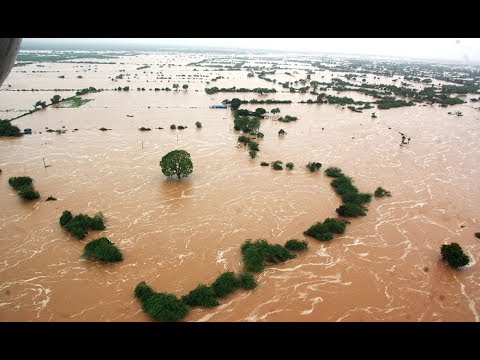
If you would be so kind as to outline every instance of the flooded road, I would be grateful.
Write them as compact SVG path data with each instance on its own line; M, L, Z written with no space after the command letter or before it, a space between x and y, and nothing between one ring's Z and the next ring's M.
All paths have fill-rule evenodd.
M476 263L480 242L472 233L480 231L480 188L480 112L467 104L447 108L416 106L385 110L371 109L358 114L334 105L304 104L247 105L242 108L281 108L281 115L296 115L300 120L286 124L275 121L276 117L262 120L260 130L264 133L257 159L249 159L248 150L236 146L239 133L234 132L231 110L211 109L207 106L236 95L229 93L207 95L193 86L187 92L104 92L85 96L94 100L79 108L48 108L12 122L22 128L31 127L35 134L14 139L0 138L0 293L0 321L150 321L133 295L134 286L144 280L155 290L183 295L200 283L211 283L223 270L242 271L240 245L247 239L262 239L282 244L290 238L305 239L302 232L315 222L333 216L341 200L329 186L330 179L321 173L309 173L303 166L311 160L342 168L362 192L373 192L378 185L392 192L392 198L372 199L367 216L352 220L345 233L327 244L308 237L309 251L283 264L268 267L257 278L260 287L251 292L240 290L221 300L221 305L212 309L193 308L183 321L480 321L480 271ZM80 242L62 230L57 220L64 210L92 215L100 210L106 218L106 230L92 231ZM107 236L122 250L124 262L104 265L81 259L84 243L101 236ZM184 149L192 155L193 173L181 182L164 177L158 164L162 156L173 149ZM470 265L459 271L450 270L440 259L440 245L457 241L471 258ZM24 204L7 182L10 176L31 176L42 199ZM292 171L276 171L260 166L260 161L291 161L296 165ZM15 108L15 100L0 92L1 109ZM65 125L66 134L45 133L45 127L59 129ZM412 138L410 144L400 147L401 132ZM187 125L186 130L170 130L170 124ZM463 117L447 115L447 111L462 111ZM19 94L18 109L32 100L25 101ZM276 134L281 127L288 133L283 139ZM289 98L287 94L274 94L273 98ZM153 128L148 132L139 132L141 126ZM44 202L52 194L59 201ZM195 128L195 121L203 122L202 129ZM369 117L374 110L379 118ZM112 130L98 131L103 126Z

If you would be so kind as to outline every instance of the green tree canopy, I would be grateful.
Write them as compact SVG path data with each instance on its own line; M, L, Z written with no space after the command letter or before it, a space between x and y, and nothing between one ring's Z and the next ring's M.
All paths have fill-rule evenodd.
M59 95L54 95L51 99L51 103L54 104L56 104L60 102L61 96Z
M464 253L462 247L457 243L453 243L449 244L442 244L441 249L442 259L448 263L451 267L455 268L459 268L469 264L470 259L469 256Z
M188 84L185 84L182 86L184 90L187 90L189 86Z
M233 98L230 103L231 107L233 110L237 110L239 108L242 103L242 101L241 100L237 98Z
M187 151L183 150L173 150L161 158L160 164L163 174L170 177L176 175L179 180L182 177L186 177L193 172L193 164L190 155Z

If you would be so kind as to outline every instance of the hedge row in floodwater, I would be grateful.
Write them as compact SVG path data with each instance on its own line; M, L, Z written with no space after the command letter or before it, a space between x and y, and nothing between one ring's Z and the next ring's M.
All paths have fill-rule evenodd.
M278 244L269 244L266 240L260 239L254 242L248 240L242 244L241 248L243 256L245 271L237 275L233 272L229 271L220 274L214 282L210 285L200 284L186 295L179 298L174 294L162 293L156 293L144 282L140 282L134 289L135 297L141 301L143 310L155 320L166 321L176 321L181 319L187 315L189 307L214 307L219 305L218 299L226 296L239 288L247 290L254 290L258 285L250 271L258 272L263 270L266 263L280 263L297 256L286 248L296 251L306 250L308 246L307 242L294 239L288 240L284 248Z

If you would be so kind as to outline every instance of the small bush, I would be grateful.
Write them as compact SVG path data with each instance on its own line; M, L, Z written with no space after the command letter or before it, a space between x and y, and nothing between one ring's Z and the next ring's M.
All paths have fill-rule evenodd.
M391 196L391 192L386 190L381 187L377 187L377 188L374 193L375 197L382 197L386 196L389 197Z
M480 232L477 232L473 235L476 235L474 236L480 239Z
M239 285L234 273L232 272L224 272L212 283L211 287L214 292L216 297L223 297L234 291Z
M250 150L249 153L250 156L253 160L257 155L257 151L253 150Z
M176 129L176 125L175 124L171 124L173 125L170 125L170 129Z
M177 129L182 130L188 127L180 125L177 127Z
M345 203L353 203L359 205L370 202L373 195L365 193L359 193L349 192L342 195L342 201Z
M6 120L0 120L0 136L11 136L18 137L22 136L22 133L18 127L14 125L12 125L10 121Z
M244 135L242 135L238 137L238 142L243 143L245 145L247 145L251 140L250 138Z
M340 216L348 217L352 217L365 216L368 209L360 205L353 203L345 203L337 208L336 211Z
M55 201L58 200L54 197L50 195L46 200L47 201Z
M285 130L281 129L278 131L278 135L281 136L283 136L287 134Z
M151 128L147 128L142 126L142 127L138 129L141 131L151 131Z
M215 297L215 293L212 287L203 284L199 284L195 289L190 291L188 295L182 297L182 299L186 304L190 306L213 307L220 305L218 301Z
M346 226L349 222L347 221L330 218L326 218L323 222L318 222L305 231L304 235L313 237L319 240L324 241L328 241L333 239L333 233L342 234L344 233Z
M84 250L83 256L86 258L93 258L101 261L108 262L113 262L122 261L123 257L119 249L115 245L115 244L105 237L100 238L96 239L89 242L85 245Z
M143 280L142 282L138 283L134 290L135 297L143 301L144 300L155 293L154 292Z
M296 257L296 255L292 253L285 248L278 244L272 245L265 240L261 239L252 242L248 240L242 244L241 248L245 269L252 272L258 272L263 271L266 262L277 263L285 261Z
M309 169L310 172L314 172L319 170L321 168L322 164L318 162L308 162L310 163L306 164L306 168Z
M284 166L290 170L292 170L294 166L295 165L291 162L289 162Z
M93 230L103 230L105 229L103 213L99 212L95 214L93 218L90 219L90 222L89 227Z
M262 161L260 165L263 166L269 166L270 164L271 163L265 162Z
M330 177L338 177L343 175L342 171L340 168L336 167L329 167L325 170L325 174Z
M39 192L34 189L32 185L25 185L17 188L17 192L20 197L25 200L31 200L36 199L40 197Z
M14 189L18 189L20 187L32 184L33 180L31 177L23 176L19 177L13 177L9 178L9 183Z
M161 321L170 322L177 321L181 319L187 315L188 309L185 303L172 294L162 293L153 293L144 300L142 306L143 310L149 314L153 319Z
M283 162L279 160L275 161L271 163L271 167L275 170L283 170Z
M64 211L60 219L60 224L68 231L74 236L79 239L83 239L87 233L88 229L95 230L105 230L104 220L103 216L101 212L95 214L93 218L83 214L79 214L72 218L72 214L68 211Z
M248 142L247 147L248 145L249 150L258 151L259 151L259 144L251 140L252 141Z
M285 248L292 251L303 251L308 249L308 242L306 241L300 241L296 239L291 239L287 241L285 245Z
M464 266L468 265L470 260L468 256L464 253L462 247L457 243L452 243L450 244L443 244L441 247L441 252L443 261L445 261L452 267L456 269Z
M257 132L256 135L257 138L264 138L264 134L260 132Z
M59 222L60 220L60 224L63 228L70 220L72 220L73 217L71 212L67 210L64 210L61 216Z
M258 285L252 274L247 272L241 272L243 273L239 274L238 281L241 287L246 290L251 290L255 289Z
M256 272L260 272L264 270L265 264L265 259L263 254L259 252L258 252L256 248L252 247L253 248L248 248L244 251L243 252L243 257L244 265L247 271Z
M198 128L202 128L202 126L201 122L197 121L198 122L195 122L196 127Z

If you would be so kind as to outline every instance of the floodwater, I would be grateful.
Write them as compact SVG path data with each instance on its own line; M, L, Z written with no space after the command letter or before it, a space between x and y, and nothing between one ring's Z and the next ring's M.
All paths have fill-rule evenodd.
M104 92L85 96L94 100L79 108L48 108L12 122L22 128L31 127L35 134L16 139L0 138L0 317L0 321L150 321L133 295L134 286L144 280L155 290L183 295L201 283L211 283L224 270L241 271L240 245L247 239L262 239L282 244L290 238L304 239L302 232L315 222L334 216L341 199L331 190L329 178L320 173L309 173L303 166L310 161L320 161L324 168L337 165L353 178L360 191L373 192L378 185L393 192L390 198L371 200L368 216L352 220L344 235L324 243L308 237L309 251L283 264L268 267L256 277L260 286L253 291L238 291L221 300L221 305L212 309L193 308L184 321L480 321L480 271L476 263L480 242L472 233L479 231L480 113L471 103L445 108L430 105L355 113L334 105L303 104L246 106L282 109L280 115L296 115L300 120L284 125L273 118L262 120L259 158L252 160L237 143L230 110L207 108L211 104L236 95L229 93L205 95L205 82L191 80L189 91L169 92ZM75 240L60 227L58 219L64 209L90 214L100 211L106 216L106 230L90 232L84 240ZM100 264L81 259L84 243L105 235L120 247L125 260L115 264ZM162 156L173 149L185 149L192 155L193 174L181 181L165 179L158 164ZM145 86L138 82L114 82L108 79L122 68L137 67L152 60L144 54L129 65L97 65L103 76L98 86L93 80L77 87ZM470 266L456 272L440 261L440 245L457 241L471 258ZM42 199L24 204L8 184L9 176L31 176ZM253 78L250 84L245 72L217 72L212 75L232 76L207 86L282 87ZM34 99L30 93L4 91L0 93L1 109L22 109ZM277 171L259 166L261 161L292 161L296 167L291 171ZM5 83L21 89L22 71L34 68L29 65L14 70ZM277 93L270 97L299 101L312 95ZM41 83L44 88L63 88L56 75ZM56 129L67 128L66 134L45 133L45 127ZM402 148L400 131L412 138L410 143ZM186 130L169 130L170 124L187 125ZM71 65L62 65L62 72L76 74ZM283 139L276 134L281 127L288 133ZM187 73L177 68L168 71L176 75ZM463 118L446 114L462 110ZM153 128L150 132L137 131L142 126ZM194 122L202 121L202 129L196 129ZM52 194L58 201L43 201ZM113 130L100 132L102 126ZM34 80L26 88L36 87ZM375 111L378 119L369 117Z

